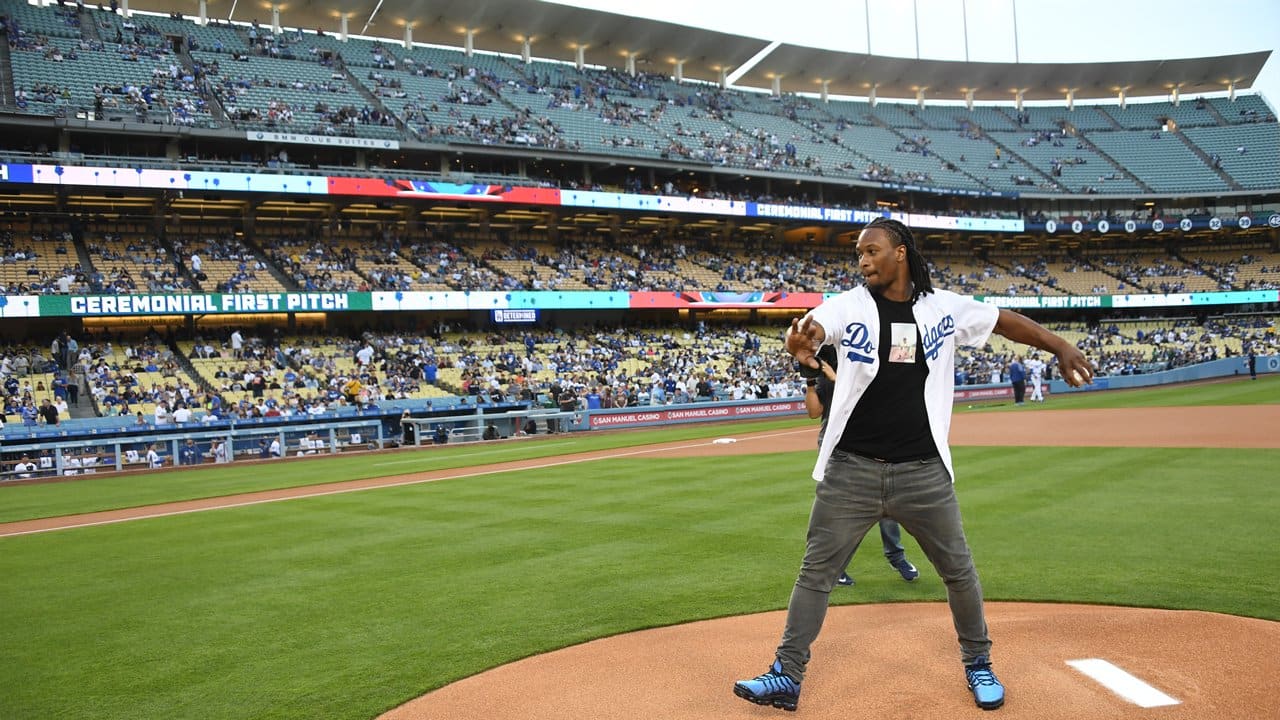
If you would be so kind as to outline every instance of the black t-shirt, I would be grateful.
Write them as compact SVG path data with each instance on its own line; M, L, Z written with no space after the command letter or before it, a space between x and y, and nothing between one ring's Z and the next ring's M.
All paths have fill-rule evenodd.
M938 452L930 431L924 397L924 387L928 370L910 302L893 302L872 292L880 317L879 357L880 365L878 373L857 403L836 446L844 451L892 462L902 462L936 457ZM913 357L911 362L895 361L904 357ZM896 339L899 345L895 354L893 344ZM895 338L895 324L901 336Z

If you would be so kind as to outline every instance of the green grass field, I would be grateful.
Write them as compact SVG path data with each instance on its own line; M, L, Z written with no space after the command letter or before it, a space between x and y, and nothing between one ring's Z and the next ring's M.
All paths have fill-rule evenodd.
M807 478L812 452L697 459L627 458L0 539L0 718L367 718L438 686L521 657L629 630L784 608L799 563L813 484ZM1280 562L1280 496L1274 484L1280 451L1116 448L956 448L957 488L988 599L1064 601L1210 610L1280 620L1271 584L1258 578ZM837 603L943 600L945 590L931 568L909 586L870 547L853 560L857 587L837 593ZM97 488L94 481L0 489L0 505L18 489L27 518L64 512L69 488L99 493L93 502L117 507L164 495L161 489ZM367 457L269 466L271 474L306 467L284 486L380 474ZM645 432L602 435L592 441L635 436L652 443L669 435ZM1189 405L1218 385L1184 388ZM213 470L153 476L170 484ZM207 483L167 488L177 494L200 492ZM467 457L434 458L461 467ZM673 429L686 438L699 427ZM234 492L231 479L216 489Z

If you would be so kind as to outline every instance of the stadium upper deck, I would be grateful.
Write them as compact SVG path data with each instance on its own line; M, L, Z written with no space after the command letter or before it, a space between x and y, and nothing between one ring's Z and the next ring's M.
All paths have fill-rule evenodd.
M445 149L469 155L503 147L513 155L664 165L738 175L754 173L831 184L941 188L969 194L1170 196L1266 193L1280 189L1280 132L1273 111L1257 95L1106 106L1070 103L1051 107L905 105L760 94L640 72L596 69L530 59L354 38L341 42L330 35L252 25L202 25L180 18L134 14L131 18L90 7L44 7L8 1L0 7L10 52L0 60L0 113L32 126L71 127L89 134L110 126L176 138L178 154L190 139L235 141L243 151L255 133L306 134L322 145L329 138L366 139L370 148L398 146L402 157ZM306 153L304 145L270 145L284 167L288 150ZM707 42L728 42L712 33Z

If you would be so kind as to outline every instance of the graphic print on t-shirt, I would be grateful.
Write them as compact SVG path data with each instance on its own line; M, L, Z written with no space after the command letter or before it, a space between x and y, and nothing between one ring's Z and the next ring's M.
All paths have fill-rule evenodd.
M888 358L888 362L905 363L914 363L917 349L916 341L917 335L917 328L914 323L891 323L890 333L891 345Z

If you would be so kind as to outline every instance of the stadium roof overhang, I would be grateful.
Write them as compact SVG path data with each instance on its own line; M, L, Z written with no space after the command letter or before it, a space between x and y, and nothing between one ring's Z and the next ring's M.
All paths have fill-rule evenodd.
M529 39L533 56L573 62L581 46L587 63L622 68L633 54L637 70L672 76L676 62L683 63L683 77L713 82L740 67L769 45L769 40L533 0L286 0L275 2L241 2L232 19L270 24L272 3L280 8L282 25L338 33L341 15L348 15L348 32L402 41L408 24L415 42L461 47L470 30L476 49L519 54L525 39ZM1065 64L970 63L875 56L782 44L736 81L740 86L770 88L776 77L783 92L819 92L825 80L829 94L867 96L874 85L877 97L914 99L921 90L927 99L964 100L971 89L975 100L1012 101L1018 89L1026 100L1061 100L1071 90L1076 100L1115 97L1122 89L1128 97L1166 96L1176 87L1184 94L1249 88L1269 57L1270 51L1191 59ZM192 14L191 0L130 0L131 9ZM209 17L227 18L234 0L207 0Z

